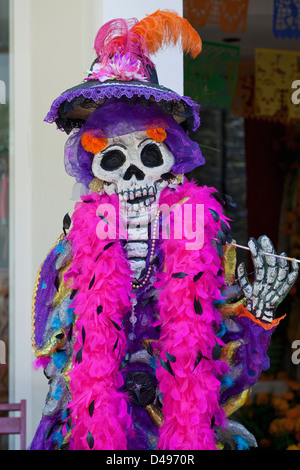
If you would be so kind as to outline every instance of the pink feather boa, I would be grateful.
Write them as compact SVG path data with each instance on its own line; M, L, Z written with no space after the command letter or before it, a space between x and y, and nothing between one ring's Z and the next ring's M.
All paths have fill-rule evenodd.
M160 428L158 449L180 450L216 449L215 437L212 427L213 422L220 426L224 421L224 414L219 405L220 376L225 372L225 364L212 358L212 351L217 342L222 345L215 332L221 318L212 303L221 297L220 290L225 281L220 273L221 261L213 241L217 236L221 221L227 222L221 212L221 206L211 195L213 188L199 188L193 183L186 183L173 192L168 189L164 190L159 204L166 203L169 207L187 197L189 205L204 204L204 246L198 250L186 250L187 239L178 240L170 238L161 242L165 258L165 270L158 275L156 288L160 290L159 307L161 335L158 347L161 359L167 363L166 353L172 354L177 360L171 364L175 378L159 362L157 376L163 397L164 425ZM99 204L113 204L118 214L118 200L116 196L105 196L93 195L91 204L77 203L73 218L73 226L68 237L73 246L74 256L72 265L64 277L78 291L72 303L76 317L73 368L70 373L70 385L72 397L69 407L71 411L72 425L71 449L107 449L121 450L127 448L126 436L131 433L131 419L127 411L128 396L118 390L123 384L122 374L118 371L119 364L125 354L126 340L121 324L123 316L131 307L131 270L120 243L116 241L106 249L107 244L113 240L100 240L95 232L99 220L97 209ZM202 314L195 313L195 300L201 304ZM209 209L218 212L220 219L216 221ZM183 271L187 276L180 278L171 275ZM193 279L200 272L204 272L198 280ZM197 364L200 351L203 357Z
M215 436L211 424L221 425L224 421L224 414L219 405L220 380L216 378L226 371L224 363L212 359L212 351L217 343L222 344L215 332L220 321L219 313L213 306L214 301L221 298L220 290L224 282L221 267L221 260L213 243L220 228L221 218L227 223L226 218L222 215L220 205L211 195L213 188L199 187L192 183L187 183L174 192L164 192L159 204L165 203L170 207L184 198L190 197L186 204L193 204L194 212L197 204L204 204L204 244L200 250L186 250L187 238L169 240L165 240L162 245L165 258L165 269L159 276L156 286L160 290L159 305L161 332L159 346L161 358L166 361L165 353L171 353L176 359L172 366L177 383L172 378L167 370L160 364L156 374L163 397L163 407L164 423L160 431L158 448L164 450L207 450L216 449ZM196 314L194 304L196 298L201 304L202 314ZM171 274L181 272L189 275L182 278L174 278ZM214 210L220 217L219 221L214 220L210 209ZM199 350L203 357L195 368ZM200 272L204 273L195 283L194 278Z
M73 427L70 449L83 450L87 449L120 450L127 448L126 436L130 431L131 420L127 412L127 396L116 390L123 385L123 378L118 369L119 359L125 354L126 340L121 325L124 314L131 309L130 294L131 288L129 264L124 256L122 247L118 241L107 249L104 248L113 240L101 240L96 233L96 227L100 220L96 210L100 202L100 196L93 195L93 203L77 203L73 218L73 226L68 237L73 246L74 256L72 264L64 279L71 284L72 288L79 291L74 298L71 306L75 308L76 322L76 340L74 346L74 366L69 374L72 399L70 406ZM101 204L112 204L118 214L118 196L109 197L105 195L101 199ZM76 361L76 357L82 356L82 362Z

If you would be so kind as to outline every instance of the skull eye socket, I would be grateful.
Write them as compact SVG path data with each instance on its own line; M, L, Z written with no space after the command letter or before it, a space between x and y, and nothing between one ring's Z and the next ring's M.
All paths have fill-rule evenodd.
M151 143L151 144L146 145L143 149L141 153L141 160L144 166L151 168L160 166L164 163L163 158L163 157L159 148L156 144Z
M100 165L103 170L108 171L113 171L118 169L124 164L126 160L126 155L125 157L124 153L119 150L114 149L114 150L107 151L102 158L101 161Z

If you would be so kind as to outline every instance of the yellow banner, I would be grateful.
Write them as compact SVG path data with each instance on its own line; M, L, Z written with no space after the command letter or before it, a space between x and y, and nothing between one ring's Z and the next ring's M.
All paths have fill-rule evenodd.
M255 113L257 117L272 117L283 112L287 114L287 120L300 119L300 104L297 104L295 99L296 93L296 89L291 87L295 81L300 78L299 66L300 62L300 52L263 49L256 49L255 54Z

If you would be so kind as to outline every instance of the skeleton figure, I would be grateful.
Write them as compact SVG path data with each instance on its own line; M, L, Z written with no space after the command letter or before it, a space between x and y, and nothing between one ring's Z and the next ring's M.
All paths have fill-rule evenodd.
M81 145L72 145L73 149L83 148L90 153L91 171L94 178L90 186L104 196L118 197L121 218L125 218L127 225L128 239L124 241L124 253L132 268L132 286L142 286L145 273L151 266L151 261L158 251L151 248L151 258L149 253L152 241L150 233L151 227L156 218L160 201L165 191L176 191L179 186L185 187L184 180L175 177L172 170L177 159L165 142L167 133L163 128L142 131L138 130L131 133L109 138L103 137L103 129L96 128L91 134L91 128L83 126L80 132L75 135L76 141L80 141ZM275 253L272 242L264 235L257 241L250 238L249 245L253 258L255 277L253 285L248 282L245 264L240 264L237 270L238 280L224 287L222 295L226 300L227 308L231 308L243 301L250 315L259 322L272 325L277 308L297 278L297 264L293 262L291 273L287 261L271 256ZM133 310L127 321L131 328L128 332L128 342L132 344L127 361L127 371L125 377L125 386L131 398L132 406L143 407L149 413L156 424L161 420L161 401L159 388L153 385L155 380L142 368L151 364L151 353L137 342L136 324L139 320L148 329L149 321L145 314L138 320L135 310L139 310L144 302L138 293L132 303ZM65 385L65 367L59 372L51 359L44 372L50 379L50 390L44 411L44 417L56 416L61 409L69 406L70 394ZM250 445L255 446L255 439L239 424L231 421L225 431L221 426L215 428L224 445L232 446L234 441L232 435L238 435ZM65 303L69 306L73 294L69 294L58 309L54 309L48 319L43 338L46 349L53 339L53 323L58 312L61 323L67 328L67 320L65 316ZM56 269L63 270L74 255L72 245L64 240L64 253L59 256L56 262ZM156 297L155 288L155 270L147 284L147 295L151 298ZM268 344L268 339L259 339L262 335L269 339L269 333L259 326L260 330L256 340ZM241 374L241 364L231 366L233 378ZM157 445L155 434L149 433L147 444ZM235 331L238 327L232 325L232 321L229 317L225 322L227 329ZM136 420L135 430L142 428L144 422L133 413ZM72 355L74 338L68 344L68 355ZM59 399L55 399L58 388L66 390ZM245 348L256 346L245 342ZM102 137L96 137L99 130ZM142 365L141 370L135 368ZM223 229L228 233L224 224ZM241 404L239 398L236 403Z
M276 309L296 280L298 271L296 262L290 268L286 261L272 256L275 252L271 242L266 236L249 241L255 272L254 283L250 284L244 264L236 267L235 251L229 244L232 239L222 199L214 188L200 187L183 176L205 162L198 145L187 136L187 130L194 130L199 126L198 107L192 101L158 85L149 56L153 44L173 34L178 40L178 31L199 49L199 37L178 15L168 12L156 12L140 22L116 20L101 29L96 39L97 60L86 83L66 92L55 101L46 120L55 122L67 132L74 130L65 144L65 168L85 189L72 217L64 217L63 233L41 267L35 289L33 307L33 343L37 360L49 381L49 391L41 419L30 449L188 450L225 448L238 449L256 445L255 438L241 425L229 419L231 415L242 406L263 370L268 368L267 350L271 335L279 321L276 317ZM187 241L198 216L194 209L200 206L202 210L203 243L191 250L187 246ZM162 207L178 208L182 216L178 224L189 230L178 237L170 230L165 240L161 235L176 217L164 213ZM125 223L126 238L118 237L113 230ZM114 235L109 239L99 236L98 224Z

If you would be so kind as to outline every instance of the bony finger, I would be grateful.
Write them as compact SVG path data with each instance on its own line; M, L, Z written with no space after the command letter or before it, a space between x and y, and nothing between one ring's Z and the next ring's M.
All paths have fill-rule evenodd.
M238 277L240 278L240 277L244 276L246 271L245 266L245 262L244 264L243 262L239 264L237 268Z
M261 247L262 250L269 253L275 253L275 250L273 245L270 239L265 235L261 236L260 236L257 242L259 247Z
M238 278L239 280L243 285L248 283L248 279L247 272L245 265L243 262L238 265L237 270Z
M288 276L288 277L287 281L290 288L293 286L297 279L298 275L298 270L296 271L292 271Z
M281 303L286 296L295 283L297 279L298 275L298 270L296 271L292 271L288 276L286 280L282 283L281 287L277 290L277 294L280 300Z
M260 247L261 251L265 253L276 254L276 252L272 243L270 239L265 235L262 236L258 238L258 246ZM264 254L263 256L268 266L275 267L278 263L277 258L273 256L268 256Z
M283 252L280 254L280 258L278 258L278 263L280 268L288 268L289 264L288 265L287 254L284 252Z
M251 253L254 265L255 266L263 268L263 261L261 256L259 252L259 246L256 240L253 237L249 239L248 244L249 249Z
M250 296L252 293L252 288L248 280L248 278L246 268L244 263L240 263L237 268L238 279L240 284L240 285L244 291L244 293L248 296Z
M299 264L296 260L292 260L291 264L292 266L292 270L298 274L299 270Z
M280 254L281 258L278 258L278 271L277 282L275 288L277 288L287 277L289 273L289 264L286 258L287 254L284 252Z
M248 241L248 246L250 250L251 254L252 254L256 256L258 254L259 248L256 239L254 237L250 237Z

